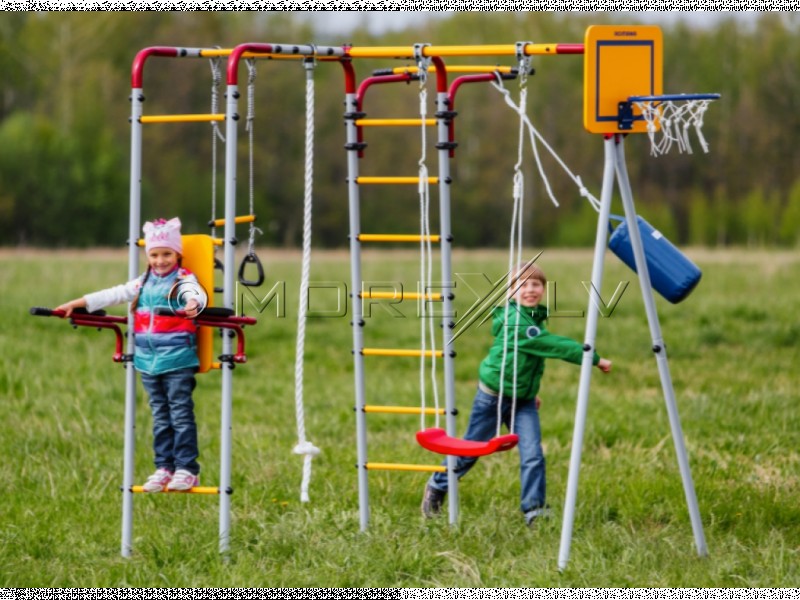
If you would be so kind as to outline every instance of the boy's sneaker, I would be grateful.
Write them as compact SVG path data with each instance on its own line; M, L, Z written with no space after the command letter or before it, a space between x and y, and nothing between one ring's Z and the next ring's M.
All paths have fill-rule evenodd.
M143 492L155 493L164 491L173 478L173 473L165 468L158 468L155 473L149 476L143 487Z
M446 492L437 489L428 484L425 489L421 506L422 514L427 518L434 518L440 514L446 496Z
M199 477L184 469L178 469L167 486L167 491L189 491L199 483Z
M533 526L536 520L542 518L548 518L552 516L552 512L548 504L546 506L529 511L524 514L525 519L526 523L529 527Z

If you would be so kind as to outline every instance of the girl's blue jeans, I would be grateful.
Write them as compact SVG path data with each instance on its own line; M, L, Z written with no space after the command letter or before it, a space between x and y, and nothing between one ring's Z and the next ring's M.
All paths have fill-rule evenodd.
M514 421L514 431L519 437L518 448L520 459L521 509L523 513L545 506L546 491L545 468L545 460L541 444L541 431L538 411L533 401L518 401ZM474 401L466 433L463 439L477 441L488 441L497 435L498 397L478 389ZM459 480L474 466L478 459L474 457L457 457L454 471ZM427 484L445 493L448 487L447 473L434 473ZM511 398L504 397L502 404L502 423L509 429L513 403Z
M192 393L196 385L195 374L196 369L190 368L173 371L159 375L152 375L141 373L142 384L148 395L153 419L153 439L154 461L157 468L164 468L173 472L178 469L184 469L196 475L199 473L197 431Z

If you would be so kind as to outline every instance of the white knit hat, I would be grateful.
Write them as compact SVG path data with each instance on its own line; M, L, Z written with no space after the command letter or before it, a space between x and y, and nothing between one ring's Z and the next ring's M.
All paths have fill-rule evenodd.
M153 248L169 248L182 255L181 221L176 217L167 221L163 219L159 219L152 222L146 222L143 227L145 238L145 251L148 252Z

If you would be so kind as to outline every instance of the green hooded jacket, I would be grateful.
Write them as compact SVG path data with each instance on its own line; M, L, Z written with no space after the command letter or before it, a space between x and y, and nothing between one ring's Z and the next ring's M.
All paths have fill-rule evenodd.
M508 319L511 324L508 335L504 335L504 324L506 316L506 306L497 306L493 312L492 333L494 340L488 354L479 366L479 378L484 385L496 392L500 392L500 379L504 340L507 346L504 374L503 395L509 397L513 395L514 375L514 363L515 325L519 322L518 343L516 395L517 399L524 401L534 400L538 393L545 364L545 358L557 358L576 364L582 364L584 351L583 345L573 339L552 334L546 330L547 308L542 306L530 307L523 307L511 300L508 311ZM597 365L601 358L595 351L592 364Z

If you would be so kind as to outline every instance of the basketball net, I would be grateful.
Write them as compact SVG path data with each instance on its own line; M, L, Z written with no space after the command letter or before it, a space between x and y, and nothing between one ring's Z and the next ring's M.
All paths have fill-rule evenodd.
M666 99L636 100L632 102L641 112L643 118L647 124L647 130L651 144L651 155L658 156L668 153L676 145L680 153L692 153L689 130L694 128L698 140L704 152L709 152L709 146L702 132L704 115L709 105L715 98L700 98L698 99Z

